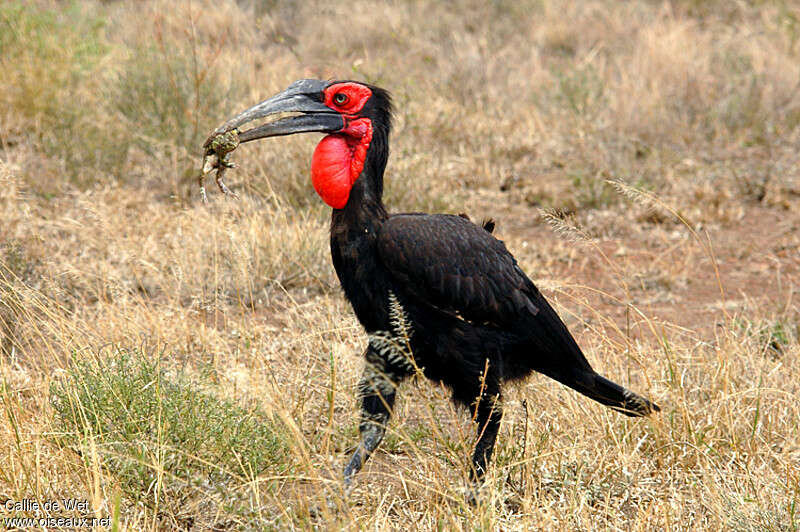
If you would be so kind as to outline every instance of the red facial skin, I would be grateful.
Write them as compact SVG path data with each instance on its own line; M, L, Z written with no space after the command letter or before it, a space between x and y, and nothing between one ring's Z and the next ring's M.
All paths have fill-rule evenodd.
M366 103L372 95L372 91L367 87L357 83L347 82L332 85L326 88L324 92L324 104L348 117L355 117L357 113L361 111ZM334 98L339 94L344 94L345 100L342 104Z
M322 199L330 206L336 209L344 208L347 203L351 188L361 173L373 133L371 120L367 118L358 118L358 114L372 95L371 89L362 85L348 82L332 85L325 90L325 105L345 116L346 127L339 132L325 136L317 146L312 157L311 174L313 186Z

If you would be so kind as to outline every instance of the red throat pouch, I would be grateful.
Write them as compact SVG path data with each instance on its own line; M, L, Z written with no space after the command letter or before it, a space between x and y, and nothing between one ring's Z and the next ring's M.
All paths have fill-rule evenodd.
M343 208L347 203L351 189L361 173L372 136L371 120L367 119L358 119L351 122L348 127L337 133L328 135L322 139L315 149L312 159L311 171L312 183L315 189L322 199L330 206L337 209Z

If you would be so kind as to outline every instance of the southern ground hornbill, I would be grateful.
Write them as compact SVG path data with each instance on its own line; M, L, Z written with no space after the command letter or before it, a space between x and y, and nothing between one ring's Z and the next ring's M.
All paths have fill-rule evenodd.
M352 81L299 80L283 92L247 110L219 127L206 143L205 170L229 168L228 155L240 142L303 132L327 133L314 151L311 167L312 184L325 202L333 208L330 237L333 264L345 294L368 335L365 370L358 386L361 402L360 443L344 470L346 485L382 441L400 381L417 371L450 387L454 400L472 410L479 427L472 462L471 477L480 482L492 453L501 420L501 385L504 380L517 379L536 371L628 416L643 416L660 409L657 405L595 373L562 321L501 242L491 235L492 225L478 226L462 216L413 213L388 214L382 202L383 176L388 159L392 104L388 92L377 87ZM246 131L238 130L244 124L276 113L295 113Z

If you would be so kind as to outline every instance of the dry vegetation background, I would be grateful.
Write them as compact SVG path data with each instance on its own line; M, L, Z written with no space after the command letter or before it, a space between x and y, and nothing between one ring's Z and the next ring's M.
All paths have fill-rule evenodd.
M3 1L0 10L0 500L88 499L90 512L49 512L57 516L113 516L115 530L369 529L374 530L797 530L800 525L800 378L797 293L800 269L800 5L787 1L528 1L292 2L283 0L102 2ZM538 375L512 387L491 475L479 506L465 505L466 468L474 429L441 388L419 379L405 385L386 441L344 498L340 479L345 453L358 441L355 391L365 339L338 288L326 245L329 210L315 196L307 177L315 135L265 141L239 149L228 183L242 195L237 202L212 193L209 206L201 205L195 179L204 135L219 122L303 77L355 78L392 89L398 111L387 178L387 202L394 210L424 210L496 217L500 236L565 318L597 370L661 403L662 414L646 420L626 419ZM0 509L3 518L41 514Z

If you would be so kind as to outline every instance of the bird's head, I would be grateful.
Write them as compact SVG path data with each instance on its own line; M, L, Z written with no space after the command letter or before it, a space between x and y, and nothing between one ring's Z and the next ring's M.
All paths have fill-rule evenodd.
M239 142L246 142L263 138L307 132L328 133L319 143L313 155L311 171L313 185L324 201L332 207L339 209L346 205L353 185L366 168L374 175L377 196L381 195L382 175L388 153L388 136L391 125L391 98L385 90L363 83L351 81L326 81L307 79L294 82L284 91L244 111L216 129L207 143L216 136L231 131L257 119L288 113L292 114L239 133Z

